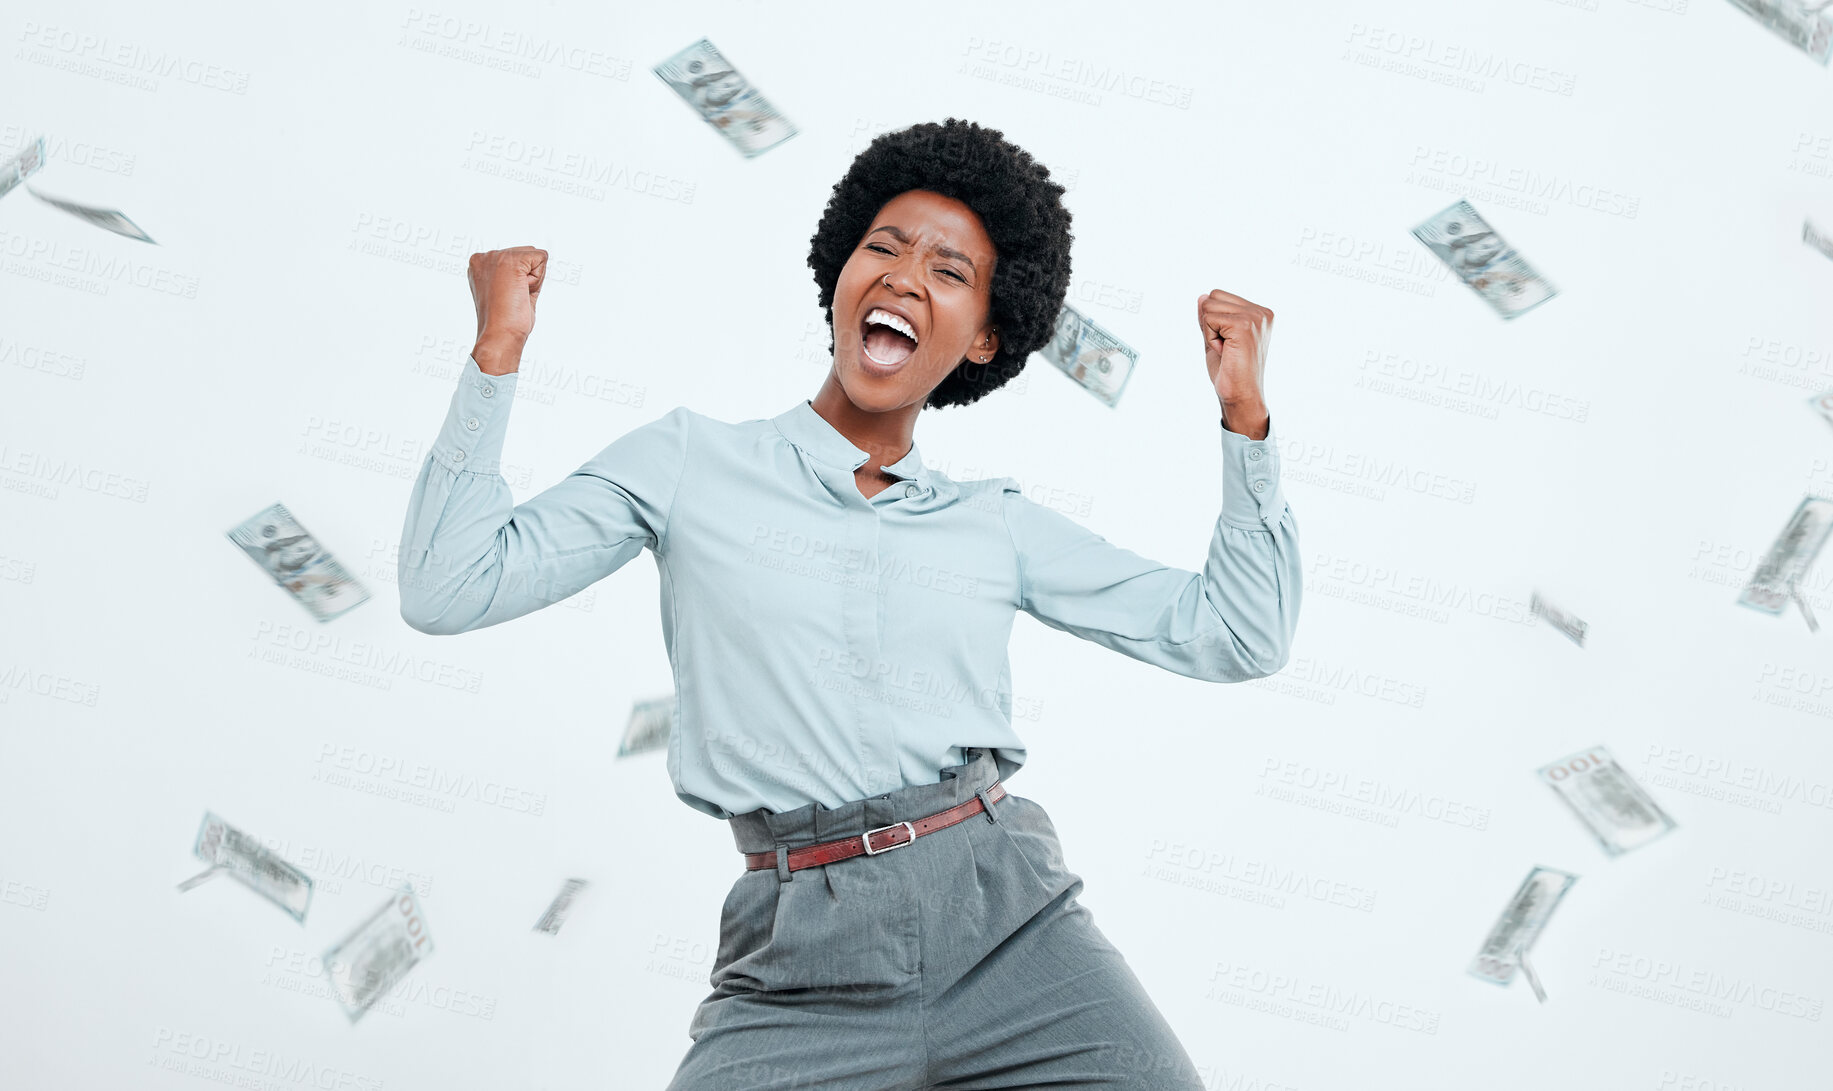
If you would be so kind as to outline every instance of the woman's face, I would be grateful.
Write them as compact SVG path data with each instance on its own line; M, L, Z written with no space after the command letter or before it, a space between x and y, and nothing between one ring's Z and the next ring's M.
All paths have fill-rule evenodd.
M976 214L961 201L928 191L910 190L884 204L839 274L832 311L835 336L834 373L852 402L863 410L881 412L921 402L965 358L976 364L995 353L999 340L988 319L996 250ZM867 323L874 310L897 316L910 327L902 332L881 321Z

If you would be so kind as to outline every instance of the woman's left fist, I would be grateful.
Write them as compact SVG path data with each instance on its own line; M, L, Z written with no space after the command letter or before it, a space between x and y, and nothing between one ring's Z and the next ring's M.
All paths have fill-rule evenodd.
M1199 297L1199 322L1203 332L1207 371L1221 403L1225 428L1253 439L1264 439L1267 433L1267 413L1262 390L1265 362L1274 312L1231 293L1217 289Z

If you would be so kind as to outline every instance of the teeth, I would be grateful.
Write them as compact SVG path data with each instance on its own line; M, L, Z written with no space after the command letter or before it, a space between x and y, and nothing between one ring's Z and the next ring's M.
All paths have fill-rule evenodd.
M890 327L915 341L917 340L915 332L909 323L900 317L882 309L875 309L866 316L866 325L881 324Z

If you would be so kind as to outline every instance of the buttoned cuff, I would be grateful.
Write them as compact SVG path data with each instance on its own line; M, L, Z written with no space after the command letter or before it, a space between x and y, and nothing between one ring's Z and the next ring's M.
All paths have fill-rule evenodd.
M474 359L468 356L451 401L449 411L431 450L432 457L454 471L493 474L500 472L500 459L518 372L495 377L481 372Z
M1221 425L1224 460L1223 518L1232 524L1257 529L1269 526L1282 516L1286 505L1280 480L1279 457L1273 428L1269 420L1267 438L1260 440L1251 440Z

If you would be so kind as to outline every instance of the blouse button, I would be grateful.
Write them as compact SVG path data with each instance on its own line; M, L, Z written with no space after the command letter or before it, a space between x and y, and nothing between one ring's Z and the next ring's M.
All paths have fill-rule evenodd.
M907 497L916 497L921 491L918 485L914 483L907 483L904 495Z
M1266 492L1267 487L1267 482L1263 480L1253 482L1252 490L1258 494Z

